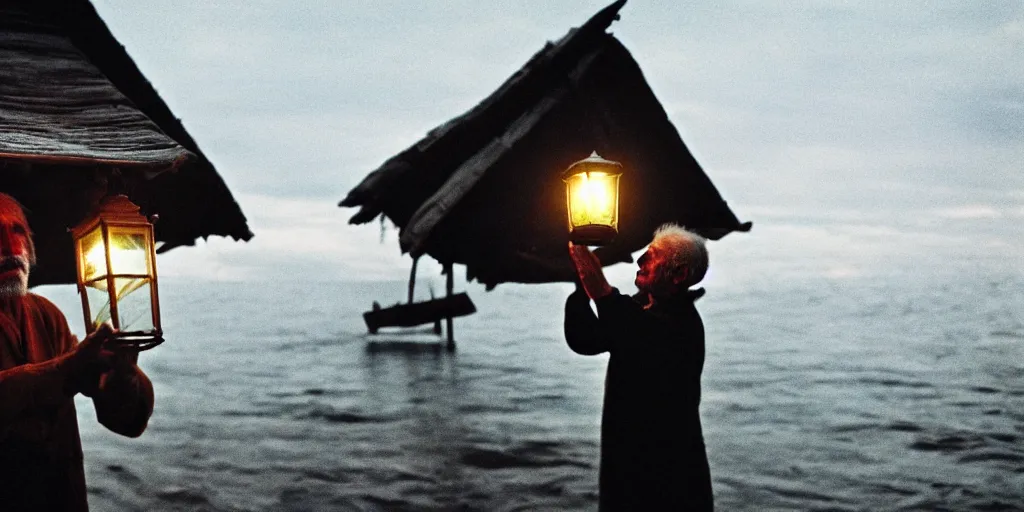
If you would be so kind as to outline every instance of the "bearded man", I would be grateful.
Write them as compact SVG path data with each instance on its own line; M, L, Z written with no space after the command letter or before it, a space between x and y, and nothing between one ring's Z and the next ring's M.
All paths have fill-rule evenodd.
M88 511L81 443L73 397L79 393L92 398L98 421L111 431L129 437L138 437L146 429L154 404L152 383L136 364L137 354L118 351L112 342L115 331L107 322L80 342L71 332L65 317L51 301L28 290L29 271L36 259L31 233L23 208L14 198L0 192L0 511Z
M566 300L564 332L569 348L582 356L609 353L601 428L601 455L599 475L599 511L713 511L712 485L699 414L701 376L705 354L703 322L693 303L704 291L688 289L702 280L709 266L705 239L674 224L659 226L647 250L639 260L635 283L639 291L634 297L625 296L607 283L598 258L584 246L569 244L569 251L581 284ZM594 300L596 315L589 305Z

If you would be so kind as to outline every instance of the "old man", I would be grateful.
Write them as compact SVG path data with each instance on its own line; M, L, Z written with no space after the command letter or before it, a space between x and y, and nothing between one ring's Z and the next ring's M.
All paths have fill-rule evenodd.
M638 293L630 298L608 284L598 259L585 246L568 245L581 285L566 301L564 331L568 346L581 355L609 353L602 418L599 499L599 511L709 511L713 509L712 487L699 413L701 376L705 353L703 324L693 302L702 293L689 289L702 280L709 265L705 239L673 223L658 227L647 250L639 260L635 281ZM596 316L588 301L594 300Z
M135 438L145 430L152 412L154 400L152 384L136 364L137 355L117 350L111 341L115 330L105 323L79 343L71 332L64 316L52 302L28 290L28 276L36 258L32 236L23 208L14 198L0 193L0 509L7 511L88 511L81 444L73 398L78 392L92 399L98 421L112 432Z

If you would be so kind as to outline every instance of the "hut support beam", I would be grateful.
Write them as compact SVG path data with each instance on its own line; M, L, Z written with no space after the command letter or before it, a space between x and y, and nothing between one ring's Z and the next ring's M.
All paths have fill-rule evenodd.
M413 304L416 270L417 272L418 257L414 257L412 263L409 281L408 288L408 303Z
M455 344L453 330L453 317L449 314L446 318L447 343L446 347L449 352L455 352ZM446 295L449 299L453 293L454 281L453 274L453 264L449 262L445 264L446 282Z

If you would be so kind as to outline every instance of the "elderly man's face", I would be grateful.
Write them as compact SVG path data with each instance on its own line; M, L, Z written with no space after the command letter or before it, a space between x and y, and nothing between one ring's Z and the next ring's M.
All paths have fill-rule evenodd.
M666 250L652 243L647 250L637 261L639 267L636 275L635 284L639 291L645 293L650 293L656 296L669 296L676 292L679 284L685 279L687 271L685 267L681 269L674 269L669 264Z
M30 235L29 230L20 211L13 210L18 206L0 204L0 298L26 294L30 264Z
M643 255L637 260L638 268L635 280L636 287L642 292L653 292L662 287L660 281L665 280L663 264L665 261L665 256L662 250L654 244L651 244Z

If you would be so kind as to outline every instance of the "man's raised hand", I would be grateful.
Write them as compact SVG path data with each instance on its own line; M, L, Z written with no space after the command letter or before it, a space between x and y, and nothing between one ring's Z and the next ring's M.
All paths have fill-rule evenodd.
M580 280L588 296L594 300L606 296L612 292L612 288L608 283L603 273L600 260L587 247L574 244L570 241L568 245L570 255L575 267Z

